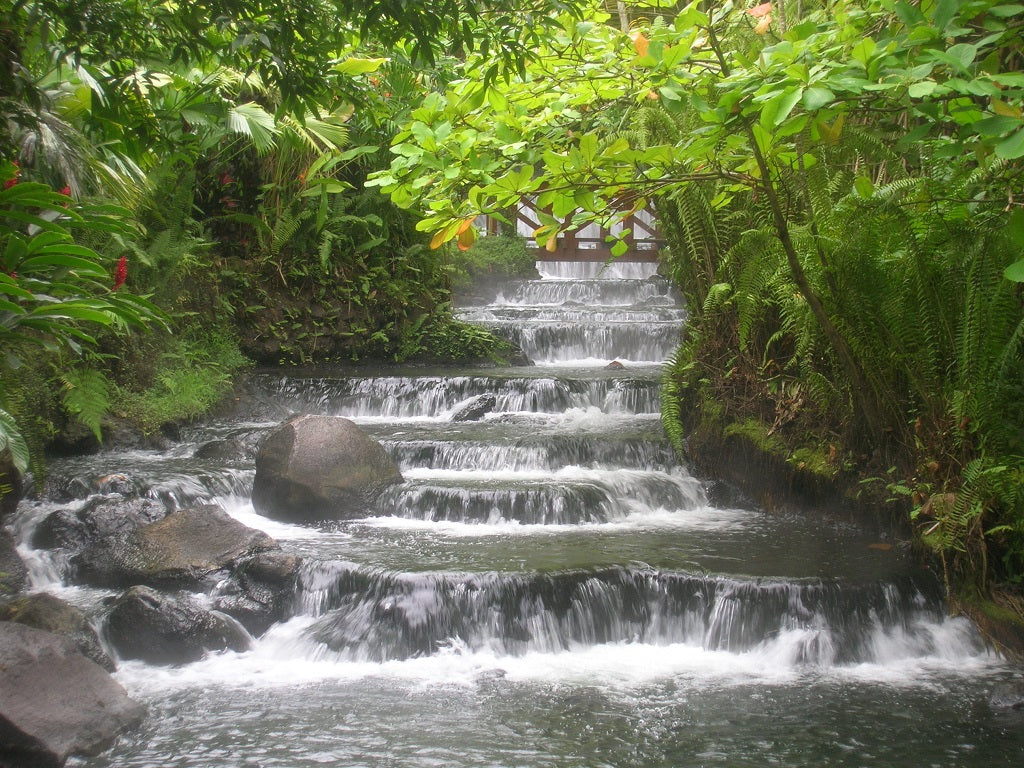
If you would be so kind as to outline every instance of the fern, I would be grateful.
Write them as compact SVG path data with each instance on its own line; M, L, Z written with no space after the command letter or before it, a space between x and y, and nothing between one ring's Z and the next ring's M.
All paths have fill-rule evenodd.
M93 369L82 369L65 372L60 378L63 386L62 401L66 411L91 430L98 440L102 442L102 419L110 410L109 386L106 378L100 371Z
M0 408L0 453L9 452L12 462L18 471L24 473L28 468L30 461L30 453L29 448L21 432L15 419L7 411Z
M684 386L682 380L684 373L693 364L688 362L685 347L681 346L669 357L662 376L660 393L661 401L661 420L667 437L677 455L682 457L685 451L685 436L682 413L682 406Z

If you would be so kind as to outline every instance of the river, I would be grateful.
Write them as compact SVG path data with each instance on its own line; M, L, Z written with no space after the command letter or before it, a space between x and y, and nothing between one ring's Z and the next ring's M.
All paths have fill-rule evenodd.
M193 427L168 451L111 452L54 463L50 498L24 503L15 526L35 589L52 591L98 615L107 591L66 585L60 555L29 548L32 527L52 509L82 504L99 476L123 473L136 491L174 507L210 501L304 558L291 619L272 626L246 653L220 652L176 668L121 661L115 677L150 710L146 722L102 755L70 761L81 768L196 768L354 766L409 768L847 766L1019 766L1024 764L1024 722L1018 714L992 710L991 690L1017 673L985 647L968 621L947 616L938 582L883 532L811 509L799 514L770 514L731 494L714 493L678 463L664 437L658 416L660 365L677 343L685 312L666 282L636 265L620 265L597 275L591 266L546 264L543 280L511 282L490 304L460 308L461 315L517 342L536 365L510 369L269 371L253 373L245 409ZM198 447L227 438L249 446L291 413L347 415L380 441L399 464L406 480L387 492L376 515L344 523L300 527L256 515L249 498L254 472L252 459L197 459ZM479 421L454 422L451 415L475 397L495 396L494 409Z

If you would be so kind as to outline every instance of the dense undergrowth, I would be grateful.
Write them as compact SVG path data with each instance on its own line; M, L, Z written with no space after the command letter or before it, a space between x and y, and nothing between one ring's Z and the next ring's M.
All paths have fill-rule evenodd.
M767 212L755 205L712 212L713 185L695 185L663 203L659 213L672 247L665 263L686 294L691 313L684 343L667 368L663 404L666 429L680 451L710 431L725 439L737 433L800 472L832 481L850 503L890 509L893 519L908 521L918 543L934 556L951 593L1018 607L1024 572L1024 308L1021 285L1003 277L1024 246L1024 221L966 202L981 199L986 181L979 175L961 178L930 163L917 179L894 179L866 200L841 181L850 171L835 155L787 184L812 186L811 208L790 212L791 235L811 285L852 349L869 388L857 390L794 283ZM914 203L927 190L954 189L953 202ZM865 417L868 411L882 415L880 430Z

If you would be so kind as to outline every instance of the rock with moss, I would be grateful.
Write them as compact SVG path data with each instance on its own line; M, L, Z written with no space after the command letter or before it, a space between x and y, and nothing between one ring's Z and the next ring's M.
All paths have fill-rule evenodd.
M288 420L271 432L262 444L256 459L256 471L252 499L257 512L270 518L299 523L359 518L373 513L374 503L385 487L401 481L400 470L380 445L350 420L338 416L302 415Z

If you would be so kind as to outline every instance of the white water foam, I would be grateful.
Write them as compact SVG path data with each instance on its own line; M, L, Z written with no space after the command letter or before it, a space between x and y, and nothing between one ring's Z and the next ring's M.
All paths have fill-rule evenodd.
M657 273L658 264L654 262L613 261L607 264L599 262L537 261L536 267L542 279L551 280L582 279L644 279L652 277Z
M276 688L380 678L428 688L434 686L474 686L487 679L578 685L621 691L668 679L683 687L701 691L711 686L738 686L792 684L832 677L839 681L875 682L889 686L931 686L935 674L971 676L1005 666L999 658L979 650L964 619L948 619L926 628L937 637L942 653L915 655L896 650L869 663L846 666L800 663L801 650L815 639L813 630L786 631L746 652L736 653L683 644L654 645L630 642L596 645L553 653L531 652L521 656L501 656L487 650L471 651L458 639L451 639L430 656L387 662L348 661L304 636L313 620L304 616L273 627L251 651L215 653L196 663L175 667L153 667L137 662L123 662L115 676L131 693L145 697L164 696L170 691L198 688Z

